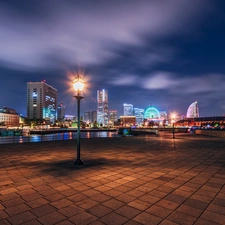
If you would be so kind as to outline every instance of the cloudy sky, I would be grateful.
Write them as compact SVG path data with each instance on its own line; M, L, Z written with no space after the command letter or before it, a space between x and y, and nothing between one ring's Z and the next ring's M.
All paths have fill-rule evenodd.
M26 90L27 82L45 80L50 85L56 88L59 94L58 100L64 102L67 114L76 114L76 104L71 86L76 72L83 74L86 82L85 95L81 108L82 112L96 109L97 89L107 89L109 94L109 109L117 110L120 116L123 110L123 103L130 103L139 108L146 108L150 105L168 112L176 111L182 115L186 114L188 106L194 101L198 101L200 116L225 115L225 2L221 0L85 0L6 0L0 0L0 72L1 76L0 91L0 108L6 106L14 109L26 116Z

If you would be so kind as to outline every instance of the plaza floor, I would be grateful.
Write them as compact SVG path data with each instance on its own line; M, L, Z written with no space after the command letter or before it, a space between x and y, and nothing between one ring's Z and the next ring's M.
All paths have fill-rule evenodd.
M122 225L153 225L157 224L164 225L184 225L188 224L207 225L225 224L225 139L194 134L177 134L174 140L170 134L159 133L159 136L132 136L117 138L103 138L81 139L81 157L86 163L82 166L74 166L73 162L76 158L76 140L17 144L8 144L0 145L0 225L12 224L47 225L55 224L60 225Z

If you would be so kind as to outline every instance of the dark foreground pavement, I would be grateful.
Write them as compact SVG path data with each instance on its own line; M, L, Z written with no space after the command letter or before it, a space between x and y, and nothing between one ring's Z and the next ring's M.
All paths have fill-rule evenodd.
M159 224L163 225L188 224L204 225L225 224L225 139L186 134L177 134L174 140L171 135L126 137L118 138L98 138L81 140L81 157L85 162L85 166L73 166L73 162L76 158L76 140L64 141L0 145L0 224L24 224L35 225L42 224L46 225L57 224L68 225L72 224L109 225L138 225L143 224L150 225Z

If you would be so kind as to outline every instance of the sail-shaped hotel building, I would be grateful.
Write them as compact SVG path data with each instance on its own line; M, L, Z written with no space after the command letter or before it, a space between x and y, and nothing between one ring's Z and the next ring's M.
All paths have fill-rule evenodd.
M189 118L198 118L199 116L199 110L197 101L196 101L192 103L189 107L187 111L186 117Z

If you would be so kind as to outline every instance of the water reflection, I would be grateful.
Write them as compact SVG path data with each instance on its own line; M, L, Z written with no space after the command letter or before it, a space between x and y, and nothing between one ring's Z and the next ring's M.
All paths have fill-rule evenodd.
M60 133L41 135L36 135L16 136L12 136L0 137L0 144L9 143L16 143L35 142L47 141L60 140L67 140L76 139L77 137L77 132L66 132L64 133ZM98 138L115 137L119 137L121 136L117 134L117 131L109 132L105 131L99 132L91 132L87 131L89 132L81 132L80 134L80 138Z

